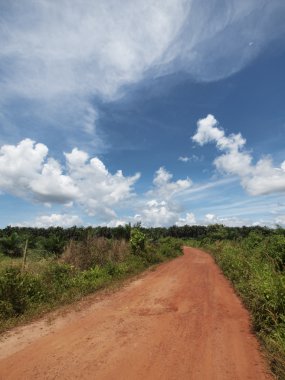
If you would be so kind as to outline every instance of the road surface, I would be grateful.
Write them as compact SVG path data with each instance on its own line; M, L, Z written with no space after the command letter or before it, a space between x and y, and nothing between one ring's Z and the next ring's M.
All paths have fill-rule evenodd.
M255 338L251 333L248 314L213 260L209 255L197 249L184 248L184 256L158 266L155 270L147 272L115 293L108 295L88 306L82 311L74 311L48 324L44 321L13 331L1 342L0 353L0 379L34 380L38 379L153 380L222 380L271 379Z

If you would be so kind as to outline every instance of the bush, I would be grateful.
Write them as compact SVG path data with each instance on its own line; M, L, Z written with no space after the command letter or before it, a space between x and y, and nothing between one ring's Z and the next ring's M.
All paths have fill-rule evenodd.
M63 251L65 245L65 241L60 237L52 234L52 235L42 239L41 243L44 250L51 254L53 254L59 256Z
M267 253L274 261L274 262L276 269L280 270L284 270L285 264L285 236L281 235L274 235L269 238L267 248Z
M0 250L6 255L12 257L20 257L22 254L22 249L21 242L20 238L16 232L13 232L10 236L1 238L0 241Z
M26 273L22 274L19 268L9 267L0 273L0 297L1 301L0 306L0 314L2 317L17 316L24 313L31 303L40 301L45 298L46 294L45 289L39 277Z
M157 249L159 253L167 258L176 257L182 254L182 247L183 243L181 240L172 238L171 237L167 237L158 240Z
M145 234L138 228L133 228L131 231L130 239L131 249L133 254L138 254L144 251L145 250L146 238Z
M42 275L42 280L51 295L57 293L63 292L70 287L70 279L75 275L75 271L70 265L56 262L53 262L48 265L46 269Z

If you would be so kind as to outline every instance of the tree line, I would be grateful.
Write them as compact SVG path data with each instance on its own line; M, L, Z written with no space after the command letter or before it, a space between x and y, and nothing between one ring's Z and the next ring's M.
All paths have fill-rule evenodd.
M172 237L182 239L209 239L209 241L222 240L236 240L246 238L250 233L255 232L264 237L276 234L285 236L285 230L278 225L274 230L267 227L257 226L228 227L221 224L215 224L206 226L198 225L192 225L164 227L154 227L148 228L142 227L139 223L133 226L130 223L124 226L112 227L103 226L89 227L80 227L74 226L69 228L57 227L42 228L26 227L16 227L8 226L4 229L0 229L0 253L10 256L18 257L22 255L23 247L28 240L29 249L37 250L46 254L50 253L58 255L62 252L65 245L70 241L83 241L90 238L97 238L101 237L109 239L124 240L130 241L131 229L135 227L140 229L151 242L166 237Z

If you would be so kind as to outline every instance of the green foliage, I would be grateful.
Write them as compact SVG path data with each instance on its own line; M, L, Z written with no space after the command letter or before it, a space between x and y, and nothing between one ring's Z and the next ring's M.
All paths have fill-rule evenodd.
M43 287L39 277L31 275L26 273L22 274L19 268L13 267L7 267L0 275L0 317L10 317L17 316L23 314L28 307L30 303L38 301L42 299L42 295L44 291L44 287Z
M53 234L48 237L42 240L42 245L43 249L52 254L58 255L62 253L63 250L65 245L65 241L60 238L59 236Z
M21 240L19 236L16 232L14 232L9 236L0 238L0 251L6 255L12 257L18 257L22 255L22 251Z
M70 279L74 276L75 272L71 266L67 264L55 262L51 262L46 269L42 274L42 281L45 285L50 296L56 297L57 293L62 293L70 287Z
M0 280L0 298L1 302L0 311L2 317L9 316L18 315L22 313L26 306L26 296L24 286L24 280L22 277L19 269L11 267L12 268L7 268L1 273Z
M246 238L235 241L225 240L203 245L206 249L211 251L215 259L225 274L232 282L237 292L242 298L244 303L251 313L253 326L256 332L262 341L267 350L273 371L278 375L280 379L285 379L285 284L284 261L285 239L283 235L274 234L268 237L256 232L252 232Z
M76 290L76 293L83 295L87 294L100 288L105 284L112 280L112 276L109 275L107 270L98 266L94 266L96 267L80 272L73 278L71 282L72 286L72 289Z
M138 273L151 265L164 261L181 253L180 244L174 239L168 238L152 243L142 245L138 238L139 254L132 254L130 244L124 240L100 238L95 238L90 236L81 241L71 241L66 247L63 255L58 259L55 255L47 260L40 261L33 265L28 265L25 271L21 271L21 265L16 264L15 259L11 260L14 266L6 265L0 272L0 330L4 330L8 322L23 316L35 313L42 308L48 309L64 302L69 302L98 289L113 281Z
M130 239L131 249L133 254L138 254L144 251L145 250L146 238L145 234L139 229L141 228L133 228L131 231Z
M273 259L275 263L276 269L280 270L284 270L285 264L285 236L276 234L277 235L270 236L269 240L268 238L267 250L266 250L268 255Z

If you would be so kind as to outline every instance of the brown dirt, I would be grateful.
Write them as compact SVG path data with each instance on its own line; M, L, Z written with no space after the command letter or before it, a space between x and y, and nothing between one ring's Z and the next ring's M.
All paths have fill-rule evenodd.
M166 380L221 380L272 379L259 349L257 341L250 331L249 316L227 281L209 255L197 249L184 248L184 256L164 264L149 272L117 292L109 295L79 311L74 311L49 323L45 320L10 332L1 342L0 353L0 380L19 379L24 380L51 379Z

